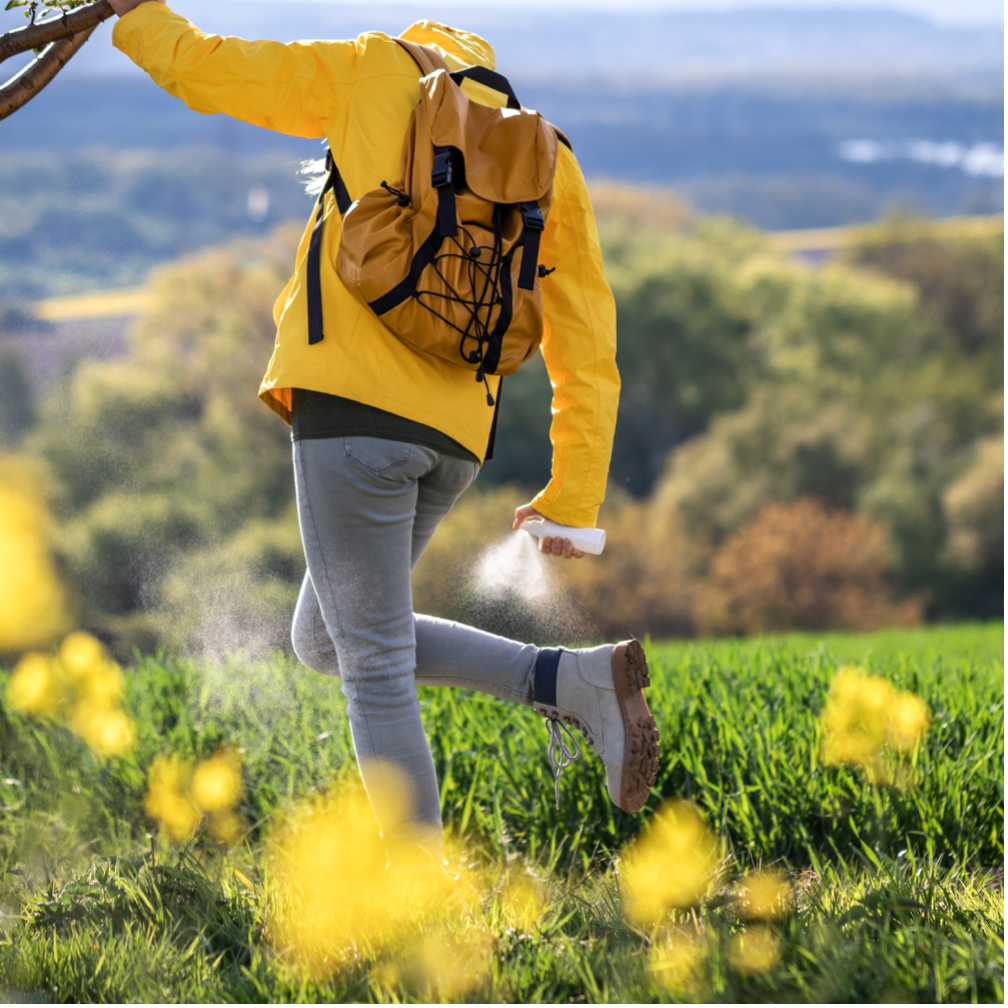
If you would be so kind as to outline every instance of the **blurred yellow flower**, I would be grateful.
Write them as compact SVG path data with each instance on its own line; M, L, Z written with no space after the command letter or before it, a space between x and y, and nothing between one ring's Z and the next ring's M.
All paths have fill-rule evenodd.
M12 709L31 716L50 718L54 716L62 696L62 690L54 665L54 659L38 653L29 653L19 661L7 683L5 693L7 705Z
M531 932L537 925L545 905L540 888L530 876L524 873L508 879L500 894L502 913L505 925L524 933Z
M730 948L730 958L736 969L751 974L765 973L779 962L781 955L781 946L779 940L769 927L761 924L750 928L733 939Z
M239 755L229 750L223 750L208 759L200 762L191 773L191 765L175 756L164 756L156 758L148 772L148 791L144 801L147 814L159 821L173 840L184 841L192 836L206 812L209 832L221 844L232 844L245 832L245 822L233 809L241 793L241 765Z
M48 511L39 487L44 474L34 462L12 456L0 456L3 479L0 491L0 652L17 651L48 642L70 627L67 600L53 568L44 540ZM37 717L57 719L65 723L101 757L120 755L133 745L136 726L118 707L123 690L122 672L108 659L100 642L85 632L71 632L62 642L58 658L31 652L20 660L5 689L6 703L13 709Z
M655 980L675 996L685 998L695 998L700 994L702 983L701 969L705 955L705 947L693 935L677 930L662 943L655 946L651 954L648 969L653 975Z
M930 722L930 711L926 704L915 694L908 692L902 692L895 697L887 713L885 725L885 739L892 747L901 752L910 752L918 745Z
M136 739L136 729L133 721L121 710L85 703L76 705L70 727L77 733L97 755L108 758L121 755L131 749Z
M716 843L692 803L674 799L663 804L647 829L632 842L625 851L620 869L621 887L625 910L629 919L639 925L654 926L670 908L685 908L697 904L710 886L716 868Z
M174 756L156 757L148 772L148 791L143 805L147 814L161 823L174 840L183 841L191 836L200 819L199 813L184 794L184 787L187 771L186 765Z
M742 913L751 919L766 920L778 919L786 913L790 892L790 886L787 880L781 873L770 871L746 875L736 889Z
M241 837L245 830L245 821L233 811L227 810L211 814L209 827L212 835L219 843L227 845L233 844Z
M11 708L38 717L57 718L84 740L94 753L103 758L122 755L135 744L136 730L134 723L119 707L124 685L121 671L107 656L101 643L85 632L75 632L67 637L61 646L58 658L33 652L23 656L6 687L6 699Z
M118 705L124 692L125 685L121 670L113 662L109 661L94 667L77 681L77 690L80 701L96 706L110 707Z
M830 700L824 713L827 726L835 734L852 733L862 735L873 742L881 739L885 711L895 692L891 684L880 677L866 675L862 669L850 666L839 669L830 687Z
M488 936L481 933L468 933L463 941L444 927L436 927L433 932L424 935L409 948L402 957L402 979L413 991L423 994L425 1001L432 1003L454 1003L477 987L490 968L491 958Z
M225 749L210 758L199 763L193 775L190 792L193 799L201 810L208 813L232 809L237 802L241 791L241 765L237 755Z
M417 928L425 918L449 908L457 914L466 914L464 889L469 881L446 873L441 865L416 844L397 844L389 837L383 841L363 788L347 786L303 806L279 826L269 843L274 885L270 931L273 946L316 979L331 976L347 957L385 945ZM397 789L390 787L384 797L384 814L392 814L390 795ZM386 779L391 779L396 771L386 767Z
M396 987L400 982L402 972L399 963L391 959L386 959L377 963L370 972L369 977L372 983L388 989Z
M847 666L838 671L831 685L829 696L820 718L823 729L823 758L830 765L853 764L862 766L874 781L885 781L890 779L884 760L884 746L902 753L911 751L918 745L928 725L930 716L927 705L912 692L896 690L887 680L866 674L862 668Z
M105 650L101 642L87 632L77 630L64 638L59 650L59 658L72 679L79 680L103 668L106 662Z
M26 460L0 455L0 470L3 474L0 490L0 577L0 652L13 652L48 643L70 627L67 597L54 569L45 540L48 509L42 496L36 489L40 477Z

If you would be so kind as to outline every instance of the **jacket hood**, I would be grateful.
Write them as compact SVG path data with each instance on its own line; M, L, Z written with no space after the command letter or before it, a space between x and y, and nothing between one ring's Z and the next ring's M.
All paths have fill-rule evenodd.
M415 23L399 36L408 41L423 45L436 46L449 56L459 60L464 65L480 65L492 70L495 68L495 53L491 46L479 36L428 20L424 20Z

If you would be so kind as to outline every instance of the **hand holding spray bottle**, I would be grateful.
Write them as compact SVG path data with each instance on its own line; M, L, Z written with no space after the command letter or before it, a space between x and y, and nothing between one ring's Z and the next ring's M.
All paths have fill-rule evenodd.
M587 554L600 555L605 547L606 533L602 528L578 528L561 525L543 517L525 520L518 528L540 539L547 537L556 537L570 540L574 549Z

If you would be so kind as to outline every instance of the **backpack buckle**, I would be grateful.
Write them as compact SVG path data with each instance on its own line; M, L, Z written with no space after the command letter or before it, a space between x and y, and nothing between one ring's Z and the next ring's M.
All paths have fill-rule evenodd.
M531 204L520 204L523 222L524 227L532 230L539 231L544 230L545 224L541 209L536 202Z
M450 150L445 149L436 152L432 174L431 183L434 188L439 188L452 183L452 172L451 155Z

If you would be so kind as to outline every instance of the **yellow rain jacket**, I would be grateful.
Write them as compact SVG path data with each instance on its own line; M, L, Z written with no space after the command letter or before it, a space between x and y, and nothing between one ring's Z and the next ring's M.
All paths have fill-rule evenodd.
M410 113L420 99L417 66L401 46L382 33L367 33L355 39L282 43L206 35L161 3L149 2L118 19L112 41L160 85L199 113L220 113L288 135L327 139L352 199L399 175L402 144ZM552 208L541 243L540 262L557 269L541 285L546 326L542 349L553 389L553 478L532 504L556 522L579 527L594 526L604 497L619 397L614 300L605 279L593 211L581 171L569 149L560 144ZM472 371L409 349L347 291L335 269L341 221L331 193L327 199L322 258L323 311L327 319L339 319L321 343L310 346L307 334L306 266L311 220L298 249L296 271L276 302L274 313L278 331L275 348L258 395L289 423L293 387L340 395L438 429L483 459L494 413ZM437 49L452 70L477 63L494 69L494 50L476 36L424 20L410 27L401 37ZM505 96L468 80L463 84L471 98L501 108Z

